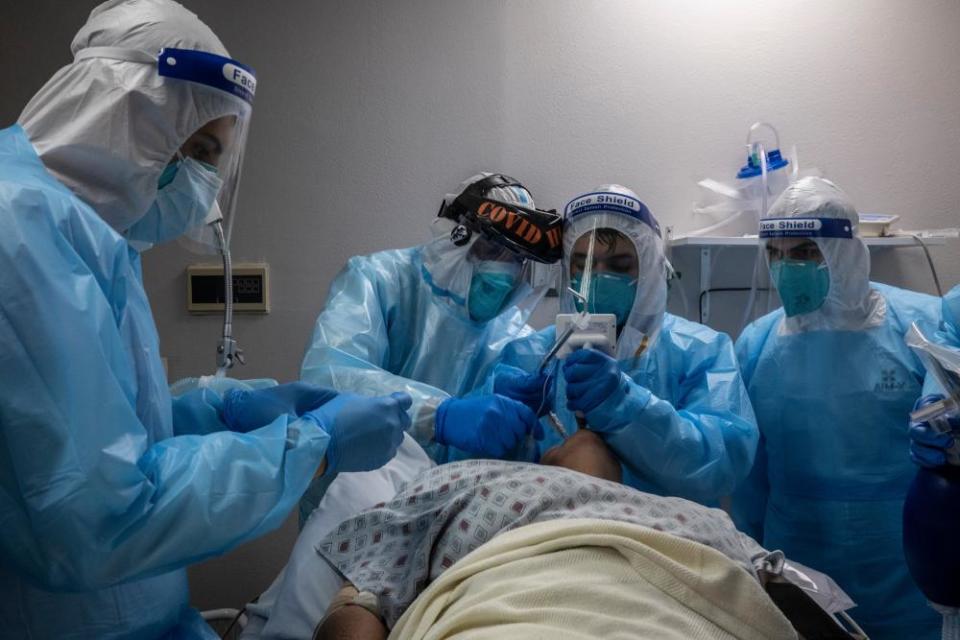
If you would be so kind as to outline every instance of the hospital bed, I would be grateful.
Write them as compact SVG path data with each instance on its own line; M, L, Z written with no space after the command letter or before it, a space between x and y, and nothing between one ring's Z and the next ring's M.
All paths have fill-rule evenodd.
M311 638L318 622L342 585L342 579L319 554L314 545L343 521L382 502L391 500L404 483L435 465L408 435L394 461L379 471L342 475L331 487L315 513L307 522L291 554L290 561L267 591L254 603L247 606L248 619L239 636L242 640L253 640L259 638ZM802 615L812 616L815 612L802 610L806 604L786 585L774 586L771 596L781 608L792 607ZM825 640L857 638L866 638L851 619L848 628L855 633L830 635L822 632L815 636Z

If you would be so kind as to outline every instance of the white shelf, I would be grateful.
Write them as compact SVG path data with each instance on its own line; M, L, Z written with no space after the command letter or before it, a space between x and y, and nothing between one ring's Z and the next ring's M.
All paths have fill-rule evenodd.
M736 247L741 246L745 247L756 246L758 241L758 236L723 237L719 236L678 236L670 241L669 246L674 247L690 246L695 247ZM912 236L887 236L885 237L867 237L863 238L867 246L880 247L904 247L919 246ZM946 245L946 236L920 237L927 246Z
M756 246L758 241L758 236L727 237L717 236L679 236L674 238L669 242L669 246L673 247L694 246L692 247Z
M759 238L755 236L724 237L720 236L679 236L672 239L669 243L668 247L694 247L699 249L699 291L702 296L701 311L701 321L706 323L710 313L710 297L709 292L713 267L714 249L729 247L757 247ZM888 248L898 248L921 247L912 236L888 236L884 237L867 237L863 238L867 247ZM945 245L948 236L942 235L920 236L924 244L929 246L938 245Z

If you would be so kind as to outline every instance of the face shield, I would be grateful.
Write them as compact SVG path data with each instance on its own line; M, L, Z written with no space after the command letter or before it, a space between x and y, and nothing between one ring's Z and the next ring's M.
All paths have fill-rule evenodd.
M179 150L173 164L180 163L180 168L196 171L194 163L204 170L206 178L214 177L220 184L215 198L200 223L187 229L181 243L195 251L203 253L216 253L229 244L236 215L236 206L244 154L252 112L252 103L256 88L256 78L252 69L232 59L201 51L165 48L159 53L158 72L161 77L203 85L199 89L214 92L224 98L230 112L203 125L186 140ZM219 239L216 224L221 221L223 237Z
M618 332L624 327L634 304L639 276L639 264L635 247L627 236L613 229L599 227L594 219L594 227L575 240L566 275L569 280L569 291L574 297L574 305L579 312L585 310L590 313L609 313L616 316Z
M217 347L217 375L222 376L237 362L244 363L243 355L232 332L233 299L232 266L229 247L235 215L240 178L256 86L256 80L252 69L226 57L201 51L166 48L159 53L158 72L161 77L173 81L186 81L198 85L197 91L208 92L227 106L224 114L202 125L181 146L173 163L177 168L169 186L159 185L156 206L167 201L175 220L187 210L193 218L185 220L181 243L195 252L221 254L224 266L224 295L225 301L223 333ZM210 186L206 188L201 185L217 185L215 194ZM182 173L187 173L187 179L179 179Z
M226 57L202 51L166 48L161 51L156 62L158 75L165 82L190 82L193 99L214 108L207 110L213 117L199 125L179 146L158 179L156 196L146 213L122 232L131 244L140 251L176 238L189 249L199 253L223 253L228 245L235 217L237 195L256 82L252 70ZM103 55L102 51L92 50L90 55Z
M617 318L618 327L617 358L622 359L641 355L658 336L666 306L666 265L659 224L647 208L629 189L616 185L607 185L573 199L565 208L564 253L560 307L563 313L573 313L585 310L592 313L613 313Z
M491 190L515 187L524 188L519 182L501 174L492 174L467 186L452 202L444 201L437 216L455 221L457 225L452 231L450 237L454 245L462 246L468 243L477 232L490 243L514 253L521 261L527 259L551 265L560 259L562 250L562 217L555 212L526 207L520 204L490 197Z

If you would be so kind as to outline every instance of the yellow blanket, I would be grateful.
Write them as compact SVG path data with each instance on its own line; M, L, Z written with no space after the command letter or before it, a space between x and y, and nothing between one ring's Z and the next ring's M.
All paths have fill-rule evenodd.
M658 639L797 639L795 631L752 576L713 548L640 526L621 522L579 519L537 523L500 535L456 563L425 590L407 610L390 633L390 640L437 639L479 640Z

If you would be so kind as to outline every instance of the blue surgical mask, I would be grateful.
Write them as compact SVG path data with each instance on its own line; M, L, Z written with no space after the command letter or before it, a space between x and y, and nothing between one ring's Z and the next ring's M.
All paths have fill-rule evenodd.
M158 189L162 189L169 185L174 179L180 167L181 162L186 158L181 159L170 163L165 167L158 180ZM199 165L210 173L217 174L217 169L215 166L205 162L195 160Z
M616 315L618 328L625 325L633 305L636 294L637 280L625 274L606 272L596 272L591 275L590 291L587 295L590 313L610 313ZM578 292L581 291L582 273L577 273L571 279L571 287ZM583 305L578 299L575 304L578 311L583 311Z
M830 286L829 272L825 264L814 261L806 261L785 259L773 262L770 266L771 277L783 304L786 316L791 317L812 312L820 308L825 302Z
M201 225L213 206L223 181L217 176L216 168L187 157L167 165L159 178L157 196L147 213L124 232L124 237L142 247L159 244L177 237L189 230Z
M179 168L179 161L175 161L167 164L160 176L158 183L158 189L162 189L171 183L176 175Z
M495 317L500 313L516 286L520 265L512 262L485 261L478 263L471 280L468 302L468 308L471 318L478 322L486 322Z

